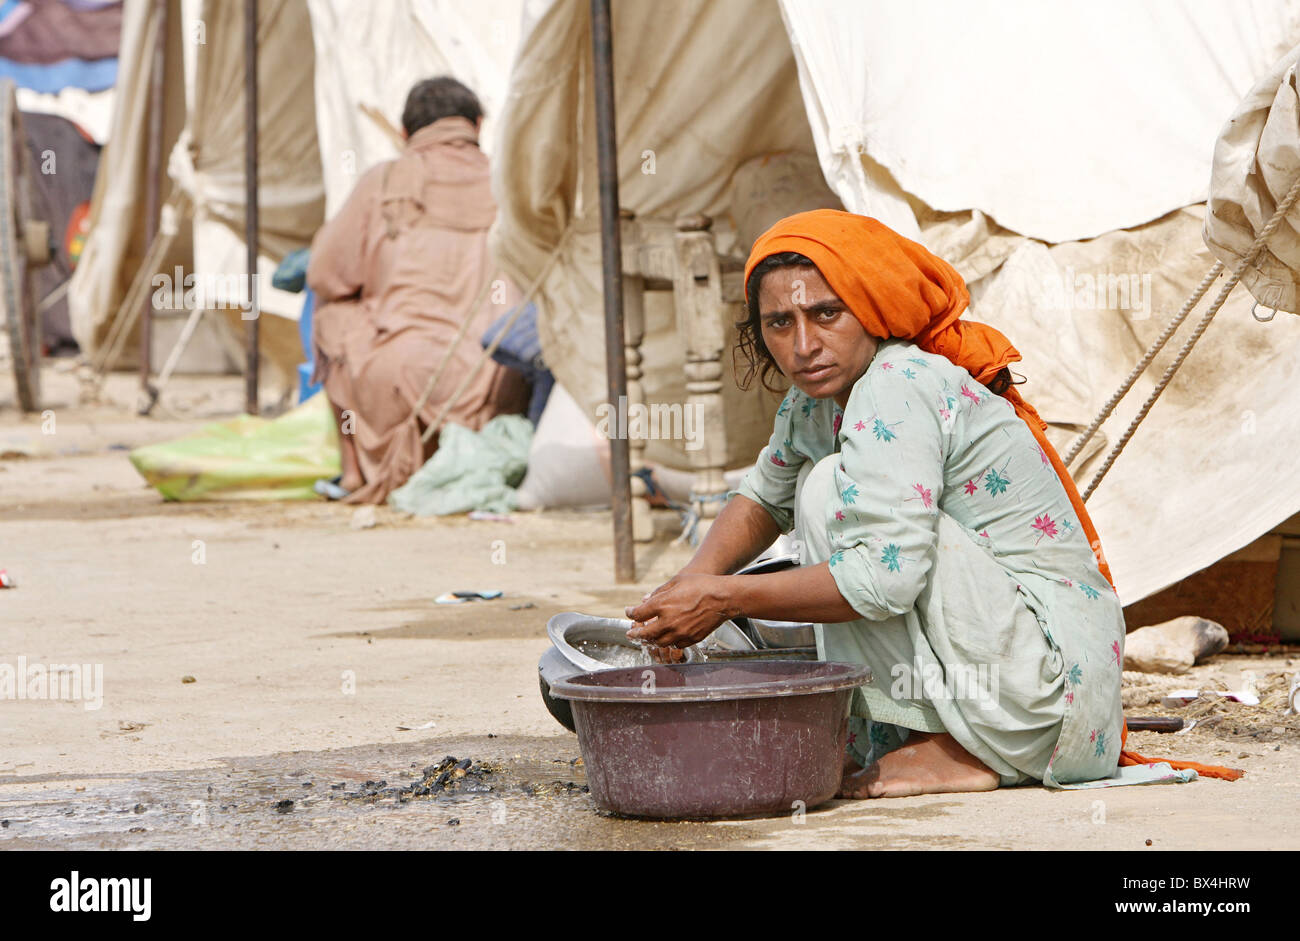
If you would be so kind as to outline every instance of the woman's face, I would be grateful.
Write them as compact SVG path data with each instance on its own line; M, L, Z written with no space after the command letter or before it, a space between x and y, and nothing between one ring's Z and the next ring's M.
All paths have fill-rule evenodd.
M813 398L833 398L842 408L846 405L854 383L863 375L875 354L879 341L871 336L827 283L816 266L777 268L763 276L759 291L759 308L761 336L781 372L801 391Z

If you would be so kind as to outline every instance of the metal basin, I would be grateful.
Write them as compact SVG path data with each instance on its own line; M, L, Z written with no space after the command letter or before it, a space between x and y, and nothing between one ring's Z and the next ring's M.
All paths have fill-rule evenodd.
M544 705L553 717L569 731L576 731L570 703L551 695L551 686L578 673L602 670L617 666L648 665L652 662L636 643L625 637L632 624L629 620L602 618L566 611L548 620L547 631L553 645L539 660L539 686ZM702 643L707 657L763 655L743 632L730 622L726 622ZM688 662L699 660L701 655L696 648L688 648L686 654Z
M816 641L813 624L808 622L795 622L753 618L737 618L737 624L760 648L781 649L815 647ZM799 566L799 557L795 555L784 555L763 560L740 569L736 574L764 574L788 570Z
M599 809L624 816L664 819L703 819L734 816L785 814L815 806L833 797L840 782L852 691L870 680L868 668L834 662L763 660L645 666L580 674L554 683L549 694L570 703L592 795Z
M565 612L554 616L548 621L547 632L553 644L563 657L581 671L594 671L617 667L648 665L652 662L636 643L626 638L626 632L634 625L630 620L601 618L574 612ZM685 650L687 663L706 659L710 650L755 650L755 644L729 620L720 626L700 643Z

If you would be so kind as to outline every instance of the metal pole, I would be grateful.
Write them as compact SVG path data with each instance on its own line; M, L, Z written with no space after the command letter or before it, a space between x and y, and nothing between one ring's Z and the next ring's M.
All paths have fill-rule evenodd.
M622 302L622 255L619 209L610 0L591 0L591 26L592 30L600 210L602 227L602 265L605 325L607 387L609 402L615 409L617 427L611 435L612 484L611 492L615 545L615 577L618 582L635 581L635 555L633 539L629 455L629 444L626 434L626 394L627 386L624 342L624 316Z
M247 321L247 359L245 369L246 391L246 413L259 414L259 305L257 285L258 257L258 131L257 36L258 0L245 0L245 65L246 145L245 149L246 211L245 237L247 250L247 275L249 310L243 314Z
M150 111L149 115L145 221L146 227L145 245L152 245L159 225L162 152L162 126L167 14L166 0L154 0L154 16L157 32L150 77ZM152 366L152 294L143 306L140 334L140 387L145 395L151 395L150 378Z

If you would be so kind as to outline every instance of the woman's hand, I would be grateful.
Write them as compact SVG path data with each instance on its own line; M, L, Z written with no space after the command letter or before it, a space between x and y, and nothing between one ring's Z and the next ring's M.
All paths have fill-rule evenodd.
M680 574L655 590L638 605L628 607L625 614L636 623L626 636L636 641L661 647L684 648L701 641L726 620L736 615L730 595L730 576Z

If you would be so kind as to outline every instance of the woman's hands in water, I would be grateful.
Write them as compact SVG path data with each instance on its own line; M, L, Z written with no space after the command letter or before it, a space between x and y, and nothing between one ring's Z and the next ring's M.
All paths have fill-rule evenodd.
M756 575L724 575L681 573L648 595L639 605L627 607L627 616L637 623L628 632L628 638L652 645L649 652L659 662L676 662L672 654L703 639L725 621L742 615L780 620L805 621L825 624L847 622L861 617L840 592L827 562L779 572Z
M648 644L651 656L658 662L677 662L684 659L682 649L701 640L724 621L741 613L734 594L743 578L727 575L754 558L780 534L780 529L766 509L747 497L737 496L728 502L710 527L694 557L680 573L645 597L640 604L626 608L627 616L637 622L628 633L629 638Z
M701 641L725 621L737 614L731 598L731 576L679 574L647 595L640 604L626 608L626 615L636 623L626 636L636 641L663 648L685 648Z

